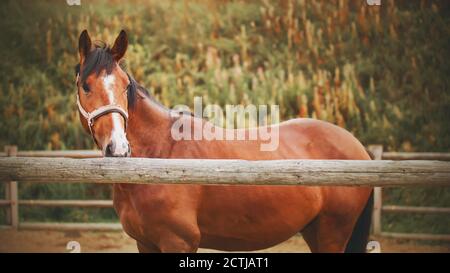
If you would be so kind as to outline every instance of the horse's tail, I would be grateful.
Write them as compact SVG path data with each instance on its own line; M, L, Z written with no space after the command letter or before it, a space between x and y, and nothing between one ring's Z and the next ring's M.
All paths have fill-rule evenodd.
M370 232L371 223L373 207L373 189L369 198L361 214L358 219L353 231L350 239L346 246L345 253L365 253L367 245Z

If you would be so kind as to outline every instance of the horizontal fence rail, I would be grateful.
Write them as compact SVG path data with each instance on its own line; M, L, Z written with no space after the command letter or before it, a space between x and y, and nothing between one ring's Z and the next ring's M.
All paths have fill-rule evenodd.
M113 208L113 200L18 200L19 205L27 206L31 206L54 207L66 207L95 208Z
M212 184L257 185L290 185L323 186L409 186L417 185L426 186L450 186L450 162L432 161L394 161L382 160L378 161L356 160L284 160L262 161L226 160L176 159L122 158L77 159L0 157L0 181L60 182L105 183L176 184Z
M101 151L97 150L69 150L51 151L47 151L43 150L45 151L17 151L16 156L21 157L47 157L70 158L97 158L102 157L102 155ZM6 152L0 152L0 157L4 157L8 156Z
M18 200L17 203L24 206L32 206L55 207L83 207L104 208L109 208L113 207L113 200ZM0 206L10 206L11 201L7 200L0 200Z
M11 201L9 200L0 200L0 206L10 206L11 205Z
M450 235L446 234L436 234L416 233L406 233L386 232L381 232L381 236L383 237L395 239L401 239L418 240L443 241L450 242Z
M16 156L21 157L50 157L73 158L99 158L103 156L100 150L44 150L42 151L18 151ZM382 152L382 160L437 160L450 161L450 153L423 152ZM0 157L6 157L8 153L4 152L0 152Z
M12 227L23 229L56 230L89 230L118 231L122 230L120 223L44 223L24 222L18 223L17 206L65 207L109 208L113 206L112 200L21 200L15 198L14 187L9 186L6 195L6 200L0 200L0 207L10 207L6 219L12 219ZM448 166L439 164L438 169L434 169L435 165L433 161L427 161L427 170L419 169L414 170L414 166L421 165L421 162L412 161L412 165L407 164L408 168L402 169L403 163L395 165L393 173L389 171L379 172L380 164L375 171L371 166L358 166L362 169L348 169L341 174L349 185L354 186L360 184L348 182L348 176L362 176L361 172L366 173L363 184L366 185L366 181L375 181L376 185L371 182L370 186L400 186L421 185L444 186L448 185ZM338 169L334 169L323 179L317 179L312 176L322 176L325 165L319 165L320 169L311 169L317 161L306 160L304 164L300 162L296 164L290 162L282 168L264 172L260 176L265 176L274 172L288 171L282 178L289 178L289 185L295 185L320 184L326 186L331 184L324 181L336 176L348 166L340 164ZM86 159L103 157L100 150L31 151L17 151L16 146L5 146L5 153L0 153L0 157L13 156L34 158L39 156L39 161L46 158L67 158ZM229 173L235 164L250 163L243 165L243 169L251 167L252 161L235 161L232 166L225 168L215 165L216 169L210 170L216 173L211 177L195 178L194 183L229 184L256 184L269 184L271 179L263 178L254 179L258 176L253 170L242 182L238 182L239 178ZM450 161L450 153L421 153L399 152L384 152L381 146L372 145L368 147L376 155L376 159L391 160L431 160ZM380 192L379 212L396 213L450 214L450 208L401 206L389 205L382 205ZM175 183L175 177L185 177L192 174L193 170L186 171L177 164L178 169L174 170L172 165L162 168L160 163L157 167L153 166L152 172L159 170L163 172L171 167L172 171L155 177L148 174L142 176L147 181L151 181L155 183ZM450 241L450 235L444 234L425 234L384 232L379 229L377 234L384 237L407 239L436 240ZM97 176L94 180L103 180L99 183L116 183L107 175L114 175L108 172L107 162L98 162L93 165L93 174ZM61 172L60 178L54 177L54 180L29 179L34 182L75 182L78 178L82 180L76 182L98 183L98 181L89 181L81 176L70 181L70 173ZM5 181L5 177L10 181L25 181L9 174L0 177L0 181ZM436 172L440 173L438 183L432 177L432 183L425 177ZM212 178L218 175L224 175L233 180L231 183ZM141 165L136 165L131 171L139 176L142 172L137 172ZM47 172L54 172L51 168L41 170L41 179ZM300 175L297 171L299 167L305 170ZM130 178L124 174L125 180L117 181L123 183ZM403 176L399 183L395 176ZM272 183L279 185L281 181L276 180ZM1 228L11 228L11 225L0 227ZM381 216L374 220L381 222ZM179 183L192 183L184 180ZM0 160L0 169L4 169ZM15 182L6 182L13 186ZM137 159L141 161L154 159ZM282 160L278 165L287 162ZM171 176L170 182L165 180ZM387 185L388 181L395 183ZM206 165L202 170L208 169ZM220 164L216 160L214 164ZM83 171L89 171L89 167ZM411 177L415 177L412 183ZM203 165L205 160L201 160ZM226 161L228 165L231 161ZM74 162L82 162L78 160Z
M382 155L382 159L385 160L435 160L450 161L450 153L424 153L404 152L383 152Z
M420 213L433 214L431 213L440 214L450 214L450 208L436 207L422 207L404 206L388 205L384 205L382 208L383 211L390 212L412 213Z
M66 231L70 231L74 230L79 231L123 231L122 227L120 223L50 223L30 222L20 223L20 229L35 230L49 230Z

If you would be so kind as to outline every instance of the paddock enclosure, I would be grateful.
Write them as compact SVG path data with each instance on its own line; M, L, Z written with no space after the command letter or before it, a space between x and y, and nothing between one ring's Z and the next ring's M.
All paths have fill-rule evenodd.
M0 228L11 230L43 230L57 232L109 232L122 230L120 223L85 223L19 222L19 210L21 206L52 207L112 208L112 200L19 200L18 195L18 182L23 181L38 183L48 182L67 183L189 183L218 184L315 185L375 186L372 234L376 238L385 238L402 239L450 241L450 234L394 233L381 230L382 215L386 213L403 213L438 214L449 218L450 208L386 205L382 204L382 187L400 186L404 187L425 186L450 186L450 153L409 153L383 152L381 145L372 145L367 148L372 152L376 160L372 161L316 160L260 161L226 160L174 160L131 158L122 159L102 158L100 151L89 150L69 151L18 151L16 146L5 146L5 152L0 154L0 181L5 182L5 198L0 201L0 205L6 208L6 224ZM301 239L293 239L285 244L289 245L302 246Z

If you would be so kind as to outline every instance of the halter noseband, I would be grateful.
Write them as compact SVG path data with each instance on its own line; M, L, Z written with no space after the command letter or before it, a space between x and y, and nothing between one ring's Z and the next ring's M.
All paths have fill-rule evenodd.
M86 119L90 133L96 144L98 144L94 136L92 128L96 119L104 115L111 113L118 113L124 118L125 124L125 131L126 131L128 120L128 113L123 108L118 105L114 104L105 105L98 108L91 112L87 112L82 106L80 102L80 100L78 92L77 93L77 103L78 109L82 116ZM79 74L77 74L77 82L78 84Z

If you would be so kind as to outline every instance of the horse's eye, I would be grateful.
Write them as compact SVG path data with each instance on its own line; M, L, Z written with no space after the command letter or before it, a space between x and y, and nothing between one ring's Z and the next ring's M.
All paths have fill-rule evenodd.
M82 86L85 92L89 92L90 91L89 86L86 82L85 83L84 82Z

